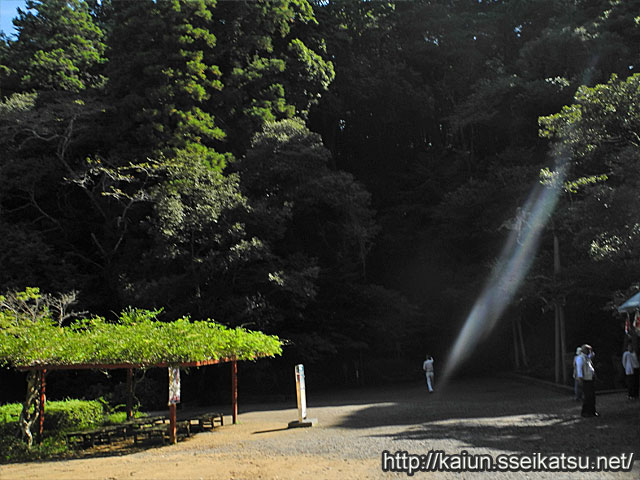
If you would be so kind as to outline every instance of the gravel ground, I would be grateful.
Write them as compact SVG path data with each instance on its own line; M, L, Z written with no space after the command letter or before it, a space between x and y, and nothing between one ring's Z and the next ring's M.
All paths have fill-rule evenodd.
M633 453L636 458L632 472L584 472L568 473L546 472L416 472L414 478L445 479L574 479L587 480L640 479L640 402L629 402L623 393L599 395L597 401L600 418L580 418L580 404L573 401L570 395L541 386L514 380L493 378L459 381L433 394L427 393L424 384L417 384L316 395L307 389L309 417L317 417L319 424L313 428L286 429L288 422L296 419L297 411L289 405L277 404L249 405L242 407L238 424L198 435L176 445L152 449L128 455L2 466L0 470L0 480L27 478L58 479L316 479L407 478L407 473L382 472L382 452L406 451L412 454L425 454L432 450L457 455L464 450L471 454L519 454L608 456Z

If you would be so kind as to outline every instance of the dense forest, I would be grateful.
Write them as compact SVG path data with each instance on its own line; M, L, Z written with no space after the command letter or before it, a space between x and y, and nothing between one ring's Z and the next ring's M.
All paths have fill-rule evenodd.
M489 371L518 367L548 379L554 376L554 338L561 318L565 354L588 341L599 352L600 368L609 383L617 375L625 324L612 307L637 290L640 243L640 74L640 0L418 0L410 2L316 0L230 1L198 0L29 0L14 21L16 35L0 38L0 293L38 286L44 292L78 292L76 309L108 316L129 306L161 310L163 322L186 315L275 334L289 341L282 358L244 367L246 382L287 389L293 363L304 363L314 385L359 384L419 377L425 352L442 365L465 319L491 273L509 236L533 219L525 205L533 189L556 191L555 208L547 214L527 271L493 331L485 331L469 366Z

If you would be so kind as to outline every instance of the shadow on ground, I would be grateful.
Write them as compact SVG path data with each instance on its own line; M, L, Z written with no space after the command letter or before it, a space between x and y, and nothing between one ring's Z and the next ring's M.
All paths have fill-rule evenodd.
M640 460L640 402L629 401L621 394L597 396L597 406L601 416L597 418L581 418L580 404L572 400L571 396L541 387L505 379L477 379L452 384L434 394L428 394L422 386L402 391L402 400L368 407L346 416L338 427L356 429L386 426L389 433L377 433L371 436L403 440L433 442L444 439L456 440L468 448L484 448L526 453L534 452L591 455L616 455L622 453L635 453L636 458Z

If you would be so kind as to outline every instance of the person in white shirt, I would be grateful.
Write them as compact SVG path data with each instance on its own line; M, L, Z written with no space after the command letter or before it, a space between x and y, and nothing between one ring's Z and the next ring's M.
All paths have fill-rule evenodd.
M638 360L637 355L633 348L633 344L629 343L627 349L623 354L622 359L622 364L625 369L625 372L629 399L638 399L639 395L639 384L640 364Z
M581 347L582 351L578 359L576 359L576 373L583 388L583 403L581 415L584 417L595 417L599 416L595 406L595 389L594 384L595 376L595 372L592 361L595 355L591 346L586 344Z
M579 380L577 373L577 363L579 359L582 352L581 347L577 347L576 353L573 360L573 367L574 389L574 399L577 401L581 401L583 396L582 388L582 384Z
M425 373L427 383L428 391L433 394L434 390L434 362L433 358L429 355L427 355L425 360L423 364L423 369Z

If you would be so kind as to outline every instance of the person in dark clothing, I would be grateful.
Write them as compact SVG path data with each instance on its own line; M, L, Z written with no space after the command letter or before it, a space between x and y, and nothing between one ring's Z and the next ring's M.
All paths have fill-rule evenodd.
M582 351L579 358L576 361L576 372L583 388L583 404L581 414L584 417L595 417L599 416L595 404L595 389L594 385L595 377L595 372L592 361L595 355L591 346L586 344L582 346Z

